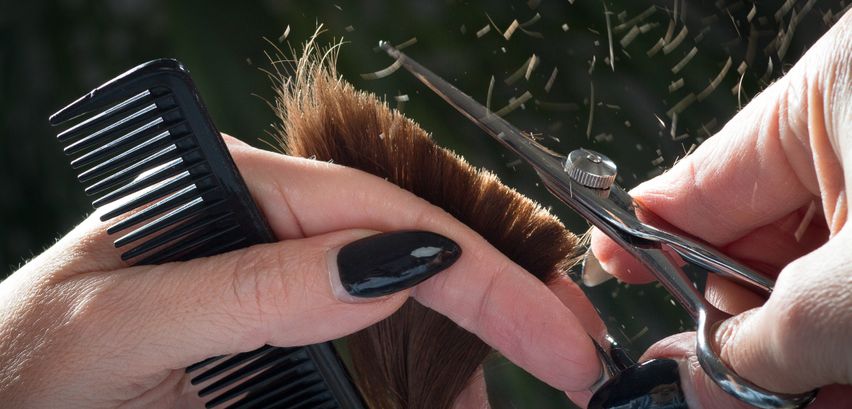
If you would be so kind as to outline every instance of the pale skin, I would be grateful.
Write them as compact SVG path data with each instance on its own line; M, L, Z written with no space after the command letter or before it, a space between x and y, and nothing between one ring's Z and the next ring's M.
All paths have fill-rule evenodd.
M181 407L185 402L183 368L206 357L251 350L265 344L292 346L338 338L383 319L411 296L470 330L518 364L583 405L589 398L587 388L599 378L600 367L587 332L600 339L604 328L580 290L567 279L545 286L447 213L384 180L353 169L261 151L227 137L232 154L251 191L280 241L204 259L158 266L126 267L95 214L0 284L0 399L9 407ZM717 246L733 256L780 273L775 291L767 303L721 280L712 281L707 297L726 312L741 313L719 332L722 355L740 374L764 387L783 392L800 392L824 386L817 407L836 407L849 397L852 378L852 312L852 233L846 225L849 183L852 179L852 25L847 15L784 77L751 102L722 131L664 175L637 188L632 193L651 210L674 225ZM378 300L356 303L337 300L330 286L327 253L355 239L378 231L424 229L448 236L460 245L464 253L454 266L416 287ZM697 407L726 408L733 404L695 365L692 334L681 334L655 344L644 357L672 357L686 361L682 374L688 401ZM651 277L611 243L597 234L592 247L607 270L630 282L647 282ZM799 242L789 231L799 225L801 209L815 200L819 211ZM457 407L485 405L482 377L476 377Z
M635 188L631 194L649 210L681 230L706 240L726 253L776 277L776 288L767 301L725 280L713 278L708 286L706 297L721 310L737 315L717 330L716 337L723 359L742 376L765 388L779 392L800 393L822 386L822 392L813 407L830 408L849 407L852 396L852 289L852 226L848 226L848 193L852 187L852 17L847 13L786 75L755 98L718 133L666 173ZM694 351L694 333L684 333L662 340L648 350L642 359L661 357L681 360L681 376L688 402L694 407L727 408L743 406L719 390L698 366ZM651 275L637 262L597 231L591 245L605 269L625 281L640 284L652 280ZM811 202L817 210L810 222L803 219ZM795 233L800 226L804 229L798 240Z

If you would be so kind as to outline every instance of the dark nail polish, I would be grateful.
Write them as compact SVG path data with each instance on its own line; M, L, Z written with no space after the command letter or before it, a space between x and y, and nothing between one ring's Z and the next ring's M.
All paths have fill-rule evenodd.
M628 368L616 375L595 392L589 404L588 409L688 409L681 387L677 361L669 359L655 359Z
M422 231L401 231L374 235L350 243L341 248L337 256L338 272L343 289L352 296L366 298L387 295L416 285L452 265L461 256L461 249L455 242L443 236L434 233Z

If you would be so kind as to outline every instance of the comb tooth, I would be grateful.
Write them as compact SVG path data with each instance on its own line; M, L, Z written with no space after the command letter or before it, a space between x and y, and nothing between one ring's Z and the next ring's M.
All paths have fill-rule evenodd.
M123 197L152 186L176 174L181 171L180 166L185 162L181 156L171 161L134 180L128 184L121 187L93 201L92 205L96 208L119 199Z
M82 184L104 176L108 173L116 169L147 152L151 150L162 146L163 144L171 134L166 130L119 154L107 160L102 162L86 171L79 174L78 179Z
M233 249L245 247L242 243L248 240L244 237L239 237L227 242L217 244L211 240L206 241L205 245L206 245L210 248L202 248L197 245L190 249L175 256L175 261L186 261L192 259L210 256L224 253ZM235 226L234 228L229 229L229 231L235 231L239 230L239 226ZM222 236L226 239L228 237ZM241 247L234 247L239 245Z
M275 407L282 409L339 409L339 407L333 399L325 390L321 384L319 384L314 387L314 396L300 399L294 402L286 402L290 396L287 396L272 403L262 402L262 408ZM234 409L245 409L241 407L234 407ZM285 402L288 405L284 406ZM253 407L260 407L256 405Z
M107 234L113 234L136 224L154 217L176 207L194 194L197 194L197 184L192 184L183 188L152 204L144 209L121 221L111 226L107 230Z
M151 95L151 91L147 89L115 105L104 111L81 122L56 135L60 142L64 142L77 136L86 128L93 127L104 122L113 115L119 112L130 108L142 99Z
M291 378L286 382L281 382L282 386L281 389L302 387L307 383L317 382L319 376L314 372L310 371L312 364L306 356L304 360L292 365L288 365L285 370L272 370L264 373L263 376L256 376L245 379L245 381L229 389L225 390L219 395L207 402L206 406L209 408L231 400L235 398L275 383L282 379ZM220 390L220 388L210 388L205 395L211 394L216 391ZM202 392L199 392L199 396L202 396ZM295 375L305 375L303 376L293 376Z
M221 374L242 364L248 360L260 356L273 350L273 346L265 345L252 351L237 354L233 356L200 374L192 378L189 382L193 385L197 385ZM187 368L187 372L191 372L199 367L195 365Z
M119 205L113 209L103 214L100 218L101 222L106 221L140 207L146 203L149 203L186 186L191 180L192 175L189 169L177 175L158 183L153 186L151 190L126 202Z
M201 231L207 227L223 221L232 215L225 213L209 219L202 218L184 223L177 227L152 238L124 253L120 257L125 261L143 254L169 242L189 236Z
M71 162L72 168L77 169L92 163L98 161L114 152L116 148L125 143L134 139L139 135L152 128L165 122L163 117L157 117L132 130L124 135L109 142L79 157Z
M117 100L126 97L128 90L133 90L136 85L136 81L150 74L160 73L179 72L187 75L188 71L184 66L174 59L156 59L137 66L123 73L76 100L50 116L49 121L51 125L57 125L63 123L87 113L108 108Z
M264 408L270 406L268 402L263 402L276 395L281 397L275 403L275 407L289 407L293 404L308 403L317 403L322 397L317 395L324 393L324 384L319 376L314 373L309 374L297 374L302 377L298 380L292 379L284 381L278 381L283 377L290 374L286 372L282 374L275 371L269 371L275 374L268 377L264 376L258 376L253 379L261 378L261 382L254 383L250 385L239 385L244 388L235 388L245 395L236 402L228 406L228 409L248 409L258 407ZM228 392L220 396L229 400L239 395ZM221 397L209 401L212 403Z
M88 165L92 163L101 161L125 148L123 146L134 142L140 138L147 137L152 132L162 131L165 127L174 135L180 135L188 132L188 128L185 124L178 108L173 108L162 113L158 116L147 119L133 124L134 128L128 131L123 135L118 137L108 138L102 141L92 141L91 146L84 146L79 149L92 147L98 143L102 143L102 145L95 147L88 152L71 161L72 168L77 169ZM79 152L66 152L66 154L75 154Z
M326 396L325 403L320 406L315 407L314 409L340 409L340 407L334 399L329 396ZM300 409L304 408L306 409L309 407L307 406L294 406L296 407L288 408L289 409Z
M197 197L160 217L142 226L120 238L114 242L115 247L118 248L152 234L189 217L203 210L204 199L201 197Z
M116 172L85 188L85 193L90 196L101 193L115 186L131 179L145 172L145 171L163 164L172 159L178 154L178 149L177 145L172 144L141 160L135 162L131 165Z
M194 258L206 257L227 252L234 250L238 248L238 246L242 246L242 243L247 240L245 237L241 236L229 242L224 243L193 255Z
M340 409L340 406L330 397L328 397L323 405L317 407L314 409ZM291 409L303 409L299 407L295 407L293 408L288 408ZM307 406L303 408L307 409Z
M229 386L254 374L291 358L292 352L287 350L283 350L284 354L274 350L251 360L244 359L232 364L230 369L237 369L199 391L198 396L204 397ZM226 371L220 371L220 374Z
M157 110L156 104L152 103L109 125L96 131L93 133L77 141L66 146L63 151L68 155L74 154L87 148L95 144L107 134L118 129L122 126L149 113Z
M318 392L323 393L309 400L300 402L295 402L289 406L275 406L281 409L339 409L337 403L330 399L333 399L322 392Z
M216 356L208 358L204 360L191 365L184 369L186 373L190 373L209 365L213 363L228 357L227 355L219 355L221 356ZM270 346L266 345L260 349Z
M188 165L193 165L200 159L195 155L197 148L186 152L181 156L161 165L155 167L143 173L129 183L93 201L92 205L96 208L124 197L132 194L141 190L150 188L156 184L173 176L183 171L184 163ZM206 173L210 171L207 165L203 162L197 164L199 170L203 170Z
M303 382L299 382L300 389L295 390L284 382L280 385L264 385L260 386L256 389L250 390L246 396L229 406L228 409L245 409L277 407L278 408L314 408L328 398L325 395L324 384L321 379L317 378L307 379ZM274 403L269 401L275 398Z
M146 257L136 264L159 264L166 261L177 261L183 255L196 249L200 246L208 243L220 238L227 234L239 229L239 225L235 225L226 229L219 230L211 234L198 235L198 237L188 238L179 244L163 249L156 253Z

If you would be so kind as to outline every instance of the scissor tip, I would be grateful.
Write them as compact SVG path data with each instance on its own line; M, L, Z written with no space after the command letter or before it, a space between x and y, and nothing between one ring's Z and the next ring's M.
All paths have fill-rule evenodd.
M399 54L399 52L390 42L382 40L380 40L378 46L383 50L390 56L394 58L398 58Z

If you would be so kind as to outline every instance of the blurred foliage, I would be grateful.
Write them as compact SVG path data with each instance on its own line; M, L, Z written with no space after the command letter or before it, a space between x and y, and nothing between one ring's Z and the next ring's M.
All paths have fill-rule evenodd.
M343 38L348 42L340 55L339 72L358 87L384 96L395 106L394 95L409 95L403 111L423 125L441 145L451 148L475 164L495 171L507 184L553 208L571 230L583 232L587 224L547 194L531 172L406 73L399 72L381 80L365 81L357 74L377 71L393 62L373 49L380 39L398 44L415 37L417 42L405 51L482 102L493 78L495 84L491 104L495 110L528 90L533 97L506 118L541 137L544 144L562 153L583 145L609 155L621 168L620 182L628 187L657 174L717 130L761 89L784 72L836 20L846 1L763 1L756 5L744 0L641 2L623 0L435 1L285 1L231 2L215 0L114 0L102 2L67 0L19 2L4 0L0 5L0 267L5 275L77 224L90 209L46 121L52 112L118 73L144 61L159 57L177 57L189 67L219 129L262 147L275 119L266 103L273 95L265 70L271 68L267 52L299 46L321 22L326 26L325 41ZM686 317L657 286L633 287L611 282L588 291L615 335L637 355L655 340L692 326ZM565 399L498 358L488 364L488 378L495 408L566 407ZM693 96L696 100L674 117L666 113ZM525 24L508 39L503 35L514 20ZM522 68L533 53L539 63L531 71ZM515 82L507 81L520 67L523 75ZM667 39L665 48L652 52L660 39ZM546 86L556 67L558 71L551 87ZM289 34L282 44L279 39L289 26Z

